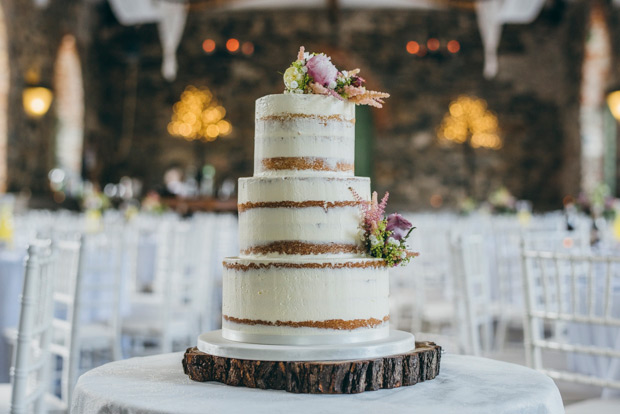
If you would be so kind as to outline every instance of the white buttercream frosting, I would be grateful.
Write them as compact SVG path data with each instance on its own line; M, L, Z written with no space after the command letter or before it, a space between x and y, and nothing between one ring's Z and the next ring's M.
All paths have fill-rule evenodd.
M352 168L344 171L341 165L354 166L355 127L355 104L343 102L331 97L311 95L283 94L281 95L269 95L256 100L255 153L255 176L309 175L316 174L339 176L353 176ZM299 158L313 162L318 161L325 169L321 170L298 168L276 169L264 162L276 158Z
M273 94L264 96L256 100L256 119L260 119L264 117L295 113L310 115L328 116L335 115L341 116L346 120L355 120L355 104L347 101L342 101L333 97L313 94Z
M239 215L239 246L242 251L253 247L267 244L271 242L288 241L299 241L309 243L327 244L332 243L361 245L361 241L358 236L360 219L359 209L355 206L342 207L325 210L320 207L292 208L258 208L245 211Z
M361 247L361 241L358 235L361 217L359 205L353 204L355 200L352 189L364 200L370 199L370 180L364 177L346 178L327 178L315 177L281 177L273 178L261 177L243 178L239 180L238 202L240 206L239 221L239 244L242 252L253 247L281 241L298 241L325 244L329 243L354 244ZM321 203L321 206L305 207L286 206L256 207L265 205L263 203L287 202L300 203L306 202ZM281 255L277 253L267 254L275 258ZM350 258L360 254L345 254Z
M379 259L355 259L293 260L228 258L224 263L244 265L258 265L259 268L239 269L225 267L223 277L223 315L239 319L256 320L268 322L287 321L297 322L314 321L342 320L346 321L375 319L382 321L389 313L389 288L388 269L382 266L360 267L336 267L348 263L363 263ZM260 267L271 263L301 263L336 264L335 268L316 268ZM249 332L256 332L255 325L240 323L236 323L237 329ZM269 326L261 325L260 332L270 331ZM271 333L276 334L281 333L282 329L273 329Z
M319 200L327 202L340 201L355 201L353 194L349 188L353 189L364 200L370 200L370 179L366 177L335 178L311 176L313 177L251 177L239 179L238 203L242 204L249 202L266 202L289 201L301 202L311 200Z

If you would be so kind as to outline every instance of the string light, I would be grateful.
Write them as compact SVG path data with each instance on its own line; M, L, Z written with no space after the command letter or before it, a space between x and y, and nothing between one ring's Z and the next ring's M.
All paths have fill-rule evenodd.
M207 53L211 53L215 50L216 46L216 44L214 40L212 39L205 39L202 45L203 50Z
M427 42L427 44L428 50L432 51L436 51L439 49L440 45L440 43L438 39L434 38L430 38Z
M218 103L209 89L205 87L201 88L197 88L193 86L188 86L181 95L180 100L173 105L173 114L170 122L167 127L167 131L171 135L183 138L189 141L200 139L207 141L214 141L217 137L229 135L232 131L232 126L229 121L225 120L226 113L226 109Z
M238 51L240 45L238 40L234 38L230 38L226 43L226 47L229 52L234 52Z
M248 41L249 42L244 42L241 47L241 49L242 53L246 55L250 55L254 53L254 47L253 43Z
M456 40L452 40L447 43L447 48L450 53L457 53L460 49L460 43Z
M487 104L485 100L466 96L459 96L456 100L450 103L448 112L445 115L439 128L438 135L440 139L460 144L464 143L469 139L469 144L474 148L485 148L497 150L502 147L502 143L499 133L498 121L496 115L487 109Z
M420 45L415 41L409 41L406 45L406 49L409 54L414 54L418 53L420 49Z

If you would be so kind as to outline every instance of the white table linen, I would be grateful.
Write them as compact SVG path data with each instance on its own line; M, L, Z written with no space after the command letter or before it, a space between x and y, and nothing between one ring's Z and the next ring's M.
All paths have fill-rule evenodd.
M281 391L253 389L229 386L214 382L203 383L191 381L183 372L182 365L183 352L114 362L92 370L81 376L74 391L72 413L122 413L126 414L167 413L183 414L200 413L273 413L278 412L311 413L331 412L338 413L437 413L482 414L519 413L556 414L565 413L558 389L550 378L526 367L477 357L451 355L442 356L440 375L436 379L411 386L388 390L371 391L354 395L328 395L294 394Z

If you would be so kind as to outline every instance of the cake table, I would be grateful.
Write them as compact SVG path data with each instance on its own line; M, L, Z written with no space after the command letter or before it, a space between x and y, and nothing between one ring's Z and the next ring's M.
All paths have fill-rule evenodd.
M206 413L259 413L272 414L277 412L314 413L320 412L357 413L377 412L429 414L434 413L484 414L519 413L562 414L564 410L558 389L549 377L523 366L477 357L443 354L440 374L432 381L427 381L414 386L345 395L294 394L283 391L256 389L230 386L215 382L201 383L190 380L182 371L183 352L113 362L90 371L81 376L75 389L71 412L83 414L104 413L144 414L149 413L201 414Z

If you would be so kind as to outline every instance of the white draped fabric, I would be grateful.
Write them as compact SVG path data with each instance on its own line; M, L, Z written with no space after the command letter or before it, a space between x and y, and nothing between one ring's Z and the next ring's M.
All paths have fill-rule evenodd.
M109 0L110 5L116 17L122 25L132 25L150 23L157 23L159 35L162 46L163 55L162 66L162 75L167 81L172 81L176 78L177 68L176 51L181 39L185 25L187 14L187 5L182 1L171 1L137 0L128 1L124 0Z
M483 75L488 79L495 77L498 71L498 56L497 51L501 37L502 26L507 23L520 24L524 24L531 23L538 15L544 4L545 0L489 0L476 3L476 8L478 24L484 48L485 59Z
M278 391L229 386L213 382L205 383L193 382L183 373L181 352L115 362L92 370L81 376L75 390L71 412L88 413L172 413L176 414L246 412L271 414L275 412L315 413L320 412L359 413L373 412L406 413L410 412L477 414L524 413L555 414L565 413L558 389L550 378L529 368L488 359L466 356L442 355L440 375L436 379L412 386L388 390L371 391L353 395L326 395L296 394Z
M176 78L177 68L176 51L181 39L185 25L187 14L187 7L182 3L173 3L163 2L160 7L161 17L158 24L158 30L163 52L162 71L163 76L167 81L172 81Z

